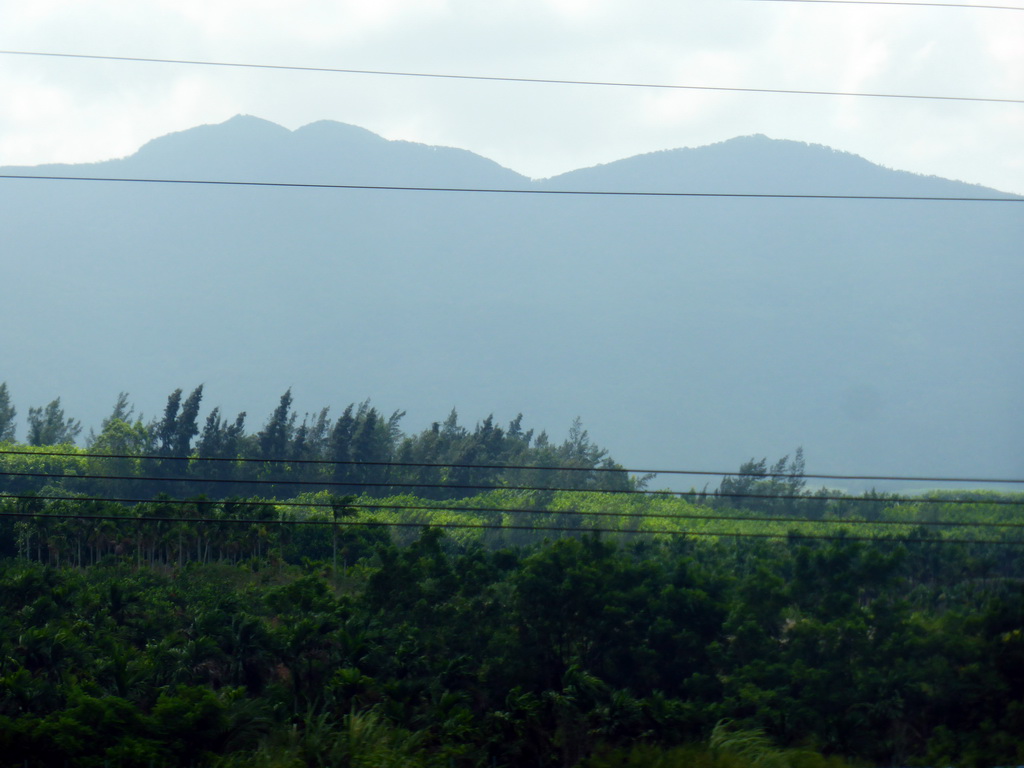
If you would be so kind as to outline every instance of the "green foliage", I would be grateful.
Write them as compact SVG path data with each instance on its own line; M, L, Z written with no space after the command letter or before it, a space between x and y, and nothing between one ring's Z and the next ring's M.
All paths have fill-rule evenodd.
M90 452L95 453L121 455L146 454L151 446L151 434L140 419L134 422L126 421L120 418L111 418L104 421L101 433L91 439L88 448ZM134 463L125 463L124 466L132 467L135 474L139 474L138 461Z
M709 747L713 755L720 758L727 756L738 758L740 763L758 768L797 768L806 765L811 753L803 750L786 750L776 747L761 728L740 729L730 720L725 719L718 722L713 729L709 741Z
M226 525L217 534L161 523L159 504L146 509L158 531L135 543L115 526L99 537L88 523L81 532L98 549L109 535L123 547L71 567L41 564L34 542L57 532L35 529L26 548L0 559L0 747L12 765L139 765L418 765L663 766L699 764L715 768L841 768L841 755L876 764L1011 764L1018 759L1024 697L1024 599L1018 559L986 558L984 550L946 547L934 563L930 545L894 547L856 543L681 541L625 545L588 536L534 544L525 550L490 550L428 529L402 547L384 538L360 543L343 571L307 557L290 565L274 554L285 545L259 527L227 525L226 521L258 510L241 504L220 510ZM984 574L985 592L951 589ZM179 541L194 554L186 561L176 549ZM145 548L167 551L150 561ZM209 562L202 536L211 538Z
M204 389L201 384L187 398L179 387L170 394L161 417L145 425L135 415L126 393L120 393L112 412L88 442L92 452L125 455L155 454L167 458L157 461L109 463L101 468L107 474L135 474L140 480L128 486L77 480L69 490L92 494L130 489L133 495L154 496L163 491L177 496L214 495L250 495L253 481L263 482L261 490L268 497L287 498L322 481L348 484L350 492L379 497L414 489L419 497L449 500L472 496L477 486L539 486L586 489L629 489L635 485L603 449L594 444L578 418L571 426L566 441L554 446L544 433L535 439L533 430L523 430L521 413L503 429L489 415L471 430L459 425L456 412L417 435L405 435L400 427L405 411L397 410L387 417L367 401L347 406L333 423L328 408L304 416L300 425L289 388L258 433L246 434L244 411L231 422L223 417L219 407L212 408L200 429L199 418ZM82 428L78 422L64 416L59 399L44 408L30 409L28 442L33 445L71 444ZM14 413L4 384L0 390L0 440L13 440ZM267 463L193 462L184 457L215 459L265 458ZM36 480L25 485L36 490L47 483ZM384 465L395 460L407 463L401 467ZM337 462L333 467L311 462ZM554 466L570 467L560 471L547 468ZM159 481L141 480L154 475ZM218 482L212 488L205 478Z
M820 517L820 505L813 502L813 495L804 493L805 482L804 478L805 462L802 448L797 448L793 457L784 456L769 468L765 458L758 460L753 459L742 464L737 475L724 477L712 498L716 505L747 509L772 514L802 513L809 517Z
M759 730L735 732L732 739L733 744L716 745L714 735L710 746L690 745L666 749L652 744L639 744L627 749L613 750L599 753L581 763L581 768L759 768L769 766L781 768L848 768L850 764L837 756L827 757L810 750L781 750L773 746Z

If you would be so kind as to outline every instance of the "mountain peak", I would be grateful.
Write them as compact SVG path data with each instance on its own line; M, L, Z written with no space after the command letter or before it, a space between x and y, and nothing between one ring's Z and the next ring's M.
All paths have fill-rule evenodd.
M300 127L293 132L293 136L297 138L312 139L319 141L326 139L333 141L359 141L380 143L388 140L367 129L347 123L329 120L319 120Z
M200 166L212 169L222 167L225 162L241 162L242 158L262 156L275 151L282 141L286 141L291 132L278 124L250 115L237 115L222 123L202 125L156 138L146 143L134 154L121 161L142 168L160 169L161 173Z
M762 134L751 134L701 146L657 151L566 173L541 182L546 186L556 186L567 189L642 190L654 192L679 192L829 195L875 195L968 194L987 190L973 185L886 168L855 154L823 145L794 140L772 138Z

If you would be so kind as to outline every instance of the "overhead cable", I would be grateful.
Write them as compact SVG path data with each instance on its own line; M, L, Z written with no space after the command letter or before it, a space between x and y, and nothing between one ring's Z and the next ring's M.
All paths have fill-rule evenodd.
M825 502L883 502L891 504L986 504L1006 506L1024 506L1024 495L1019 499L949 499L938 497L915 497L888 495L882 497L839 495L826 495L814 493L753 493L721 491L679 491L665 490L581 488L526 485L505 485L461 483L373 481L355 479L350 480L246 478L175 477L91 474L71 474L48 472L7 471L0 469L0 477L22 477L57 480L91 480L135 482L161 482L274 486L301 486L323 488L350 488L460 490L532 492L553 492L705 498L818 501ZM747 474L746 478L759 478Z
M172 456L153 454L132 454L44 450L40 448L32 450L20 449L0 449L0 455L39 456L90 459L113 459L200 463L205 462L338 466L458 469L586 472L649 475L748 477L754 479L825 479L867 481L946 482L994 484L1024 484L1024 478L987 478L963 476L912 476L849 474L776 473L753 474L736 471L673 469L637 469L618 466L606 467L589 467L557 465L490 464L450 462L368 461L325 459L294 459L275 457L246 457Z
M780 524L823 524L884 526L991 528L1024 528L1024 522L988 521L908 520L869 520L861 518L849 518L813 519L802 517L674 513L655 513L602 510L554 509L467 506L455 504L413 504L386 502L352 501L341 499L322 501L226 500L188 499L134 499L103 497L36 496L28 494L0 496L0 502L6 500L96 503L139 504L155 506L168 504L201 507L254 507L347 510L413 512L452 512L468 514L573 515L583 518L593 517L704 521L723 521ZM202 518L212 523L232 518ZM163 516L153 516L145 519L166 520ZM62 514L39 513L59 518ZM133 519L127 516L113 516L119 519Z
M865 92L732 87L723 86L649 83L493 76L479 75L304 66L145 57L139 57L12 50L0 50L1 55L45 57L125 62L272 70L397 77L536 84L679 90L712 91L798 95L955 101L993 103L1024 104L1024 99Z
M985 197L971 196L887 195L776 193L621 191L611 190L564 190L517 188L485 188L313 183L194 179L141 178L16 174L0 174L0 179L15 180L149 184L312 189L329 190L361 190L473 194L572 196L613 197L708 198L848 200L1004 203L1024 203L1024 197L1014 196Z
M915 2L908 0L752 0L759 2L794 3L841 4L886 6L917 6L942 8L992 10L1024 11L1024 7L1018 6L993 5L981 4L955 3L925 2Z
M90 515L52 514L36 512L1 512L0 517L66 519L144 523L174 522L183 523L231 523L235 524L357 527L501 530L529 531L535 533L554 532L662 535L706 537L881 542L898 543L1023 545L1024 540L953 538L923 538L814 534L802 534L791 531L781 533L641 529L583 528L576 526L544 526L482 523L374 521L360 520L332 520L326 521L294 520L224 519L186 517L125 517L113 515Z

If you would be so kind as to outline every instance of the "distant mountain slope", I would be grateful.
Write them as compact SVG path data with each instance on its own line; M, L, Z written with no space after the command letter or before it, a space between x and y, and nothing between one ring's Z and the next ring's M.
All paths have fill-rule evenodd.
M409 428L419 429L457 406L468 423L492 412L503 422L523 411L528 425L558 430L580 414L593 437L629 466L732 468L751 455L777 457L803 444L810 471L1017 474L1024 472L1024 416L1018 403L1024 374L1022 305L1024 208L1016 204L881 201L541 196L0 180L0 209L7 322L0 333L1 368L20 413L60 395L68 412L96 426L122 389L152 415L172 388L205 382L208 403L263 419L284 389L293 386L300 409L372 398L382 409L407 408ZM706 147L654 153L535 182L466 151L384 140L356 127L321 121L293 132L256 118L240 117L153 140L132 157L95 164L31 169L39 174L218 179L354 185L833 194L991 196L992 190L880 168L854 155L753 135Z
M974 185L883 168L855 155L826 147L753 135L736 138L696 149L675 149L645 154L594 167L569 172L545 181L546 186L577 189L631 189L668 192L681 191L727 193L741 192L755 193L871 195L879 194L902 195L992 196L996 191ZM701 189L679 189L681 181L700 181Z
M454 185L482 177L491 178L497 183L521 185L528 179L466 150L387 140L365 129L331 121L320 121L293 131L253 116L236 116L221 125L205 125L153 139L128 158L96 163L65 166L38 166L37 170L62 168L74 175L88 175L99 168L114 175L134 176L157 175L163 178L191 178L339 184L422 185Z

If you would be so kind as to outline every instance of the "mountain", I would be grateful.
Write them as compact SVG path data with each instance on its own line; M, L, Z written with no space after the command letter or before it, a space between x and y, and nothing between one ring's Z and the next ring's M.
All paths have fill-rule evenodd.
M541 195L58 181L0 180L4 323L0 336L0 381L6 380L20 414L59 395L67 412L96 427L123 389L152 417L172 389L206 383L207 406L250 413L250 429L260 426L285 388L292 387L301 411L371 398L383 410L406 409L406 428L418 431L456 406L465 422L525 414L525 425L557 432L580 415L593 438L628 467L732 469L751 456L777 458L803 445L809 472L1010 476L1024 475L1022 252L1024 216L1016 203L744 198ZM5 174L228 180L318 184L507 189L943 196L999 196L993 190L886 169L833 149L751 135L697 149L669 149L535 182L467 151L387 140L354 126L322 121L294 131L249 116L154 139L128 158L84 165L0 169Z

